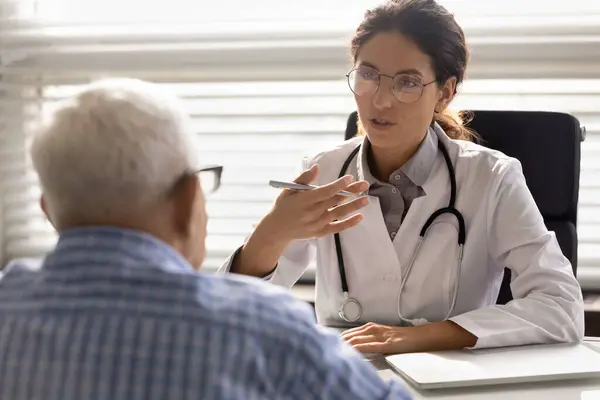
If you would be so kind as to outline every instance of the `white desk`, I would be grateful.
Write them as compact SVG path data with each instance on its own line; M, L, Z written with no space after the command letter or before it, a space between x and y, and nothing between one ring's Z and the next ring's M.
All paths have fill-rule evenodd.
M403 382L405 386L413 395L415 400L429 399L444 400L552 400L600 400L600 380L596 379L562 381L564 382L546 382L530 384L517 384L501 385L494 387L478 387L459 389L439 389L427 391L418 391L391 369L382 357L371 358L370 362L378 369L378 374L385 379L397 379ZM589 338L588 342L592 343L600 348L600 338Z

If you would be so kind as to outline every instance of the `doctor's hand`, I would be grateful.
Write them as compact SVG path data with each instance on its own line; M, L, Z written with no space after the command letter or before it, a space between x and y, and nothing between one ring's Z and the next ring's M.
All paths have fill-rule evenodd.
M345 176L335 181L312 190L304 191L283 190L276 200L272 209L257 228L271 231L276 234L272 236L288 242L294 240L316 238L340 232L357 225L362 219L362 215L357 213L349 216L368 204L368 200L366 196L350 199L338 194L343 190L358 194L366 192L370 185L364 181L355 182L352 176ZM301 174L294 182L308 185L316 179L318 172L318 166L316 165Z
M391 354L408 353L417 351L418 345L418 339L410 331L415 327L399 327L382 325L370 322L364 325L344 331L341 335L341 338L361 353L377 353L386 355Z
M344 331L341 335L343 340L350 344L358 351L362 353L379 353L384 355L406 353L451 350L457 350L475 346L478 338L457 324L451 321L441 321L415 326L389 326L377 324L371 322L361 326Z
M307 239L319 237L343 231L356 225L362 220L362 215L358 214L347 216L368 204L368 200L366 196L350 199L338 194L343 190L358 194L368 191L369 185L365 181L353 182L352 176L347 176L326 185L307 191L283 190L276 200L272 209L258 224L233 262L231 271L242 274L260 277L268 276L275 268L280 257L292 241L299 239ZM314 166L297 177L295 183L308 184L316 179L318 172L318 167Z

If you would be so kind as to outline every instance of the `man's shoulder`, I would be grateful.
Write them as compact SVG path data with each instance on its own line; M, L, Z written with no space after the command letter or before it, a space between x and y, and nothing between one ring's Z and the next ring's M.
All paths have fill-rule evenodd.
M73 299L71 291L76 290L77 302L64 307L72 312L86 312L86 304L94 304L94 313L107 311L128 318L151 318L156 321L190 325L200 331L214 328L221 331L237 332L251 340L266 340L286 346L318 336L313 308L307 303L294 298L289 290L259 279L233 274L221 274L138 266L133 267L109 265L102 268L82 267L75 270L68 268L44 272L44 260L18 260L9 264L0 277L0 289L4 288L6 296L33 280L43 285L61 299ZM92 285L95 290L88 290Z
M299 300L292 296L289 290L259 279L235 274L201 274L198 278L199 285L203 287L202 291L203 295L201 302L211 309L215 318L231 321L230 316L235 315L239 326L252 330L261 331L265 330L287 332L300 330L303 326L313 330L316 323L313 308L307 303Z
M37 258L18 258L10 261L0 272L0 277L10 272L12 273L27 272L39 271L43 264L43 259Z
M20 286L27 283L28 279L37 276L43 264L43 259L23 258L19 259L11 260L4 268L0 270L0 290L7 287L11 287L15 285Z

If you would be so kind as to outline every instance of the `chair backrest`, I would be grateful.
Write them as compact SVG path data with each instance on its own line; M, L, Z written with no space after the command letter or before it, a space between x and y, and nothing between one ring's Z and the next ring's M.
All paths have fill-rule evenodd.
M472 120L467 126L477 132L480 137L480 144L500 151L519 160L528 186L549 230L554 231L564 255L570 260L575 274L577 270L577 213L579 190L580 164L580 146L585 137L585 130L581 128L578 120L567 113L523 111L472 111ZM506 269L497 304L504 304L512 299L510 287L510 270ZM345 136L347 140L357 134L357 117L355 111L348 118Z

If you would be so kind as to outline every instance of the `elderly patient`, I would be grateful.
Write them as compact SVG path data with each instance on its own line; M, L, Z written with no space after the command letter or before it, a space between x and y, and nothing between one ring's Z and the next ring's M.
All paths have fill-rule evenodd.
M197 273L193 268L201 266L205 251L206 220L204 191L212 189L207 182L218 182L218 175L204 179L206 174L220 174L219 168L201 167L189 121L178 102L149 83L128 79L110 79L94 82L77 95L63 102L33 140L31 154L43 191L41 207L60 235L56 246L38 266L21 260L8 265L0 282L0 400L40 399L49 400L96 399L118 400L165 399L408 399L400 384L382 381L372 367L333 333L327 333L316 326L309 306L297 301L281 289L250 278Z

